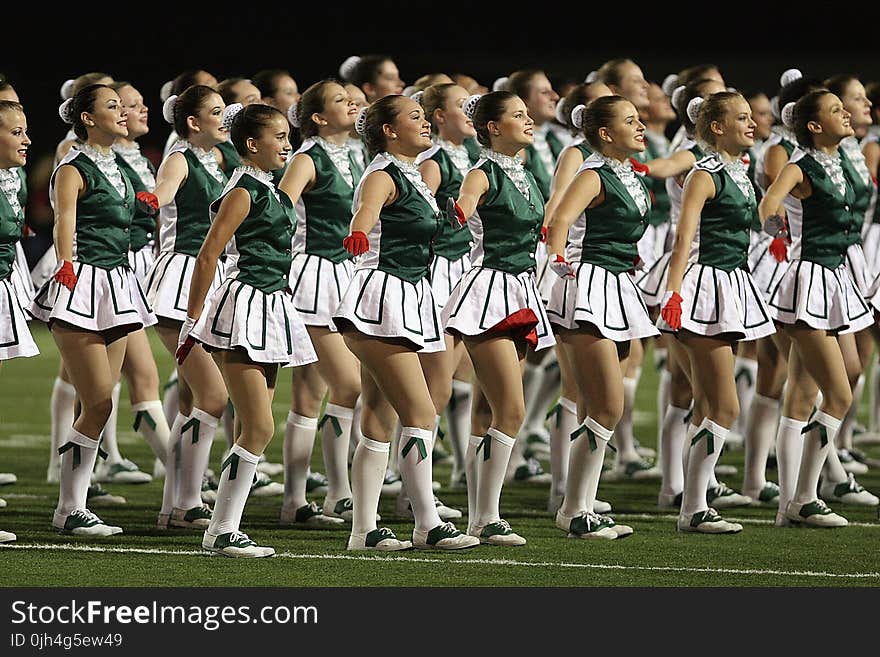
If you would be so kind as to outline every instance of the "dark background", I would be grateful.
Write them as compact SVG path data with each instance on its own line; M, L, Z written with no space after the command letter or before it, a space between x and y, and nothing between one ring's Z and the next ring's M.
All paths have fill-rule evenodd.
M339 65L350 54L385 53L394 59L406 84L428 71L466 72L488 87L498 77L520 68L542 68L554 80L568 77L578 80L610 58L626 56L638 62L648 79L660 83L667 74L697 63L712 62L719 66L728 84L741 89L761 89L771 96L777 92L780 72L792 66L820 78L841 72L854 72L865 82L880 79L880 12L874 5L823 1L772 5L710 1L701 3L563 2L401 2L254 3L241 0L234 4L209 3L81 4L28 6L18 3L14 12L4 9L0 68L16 89L26 109L32 145L27 169L32 188L28 221L43 235L27 249L30 254L44 248L52 218L45 197L51 153L67 131L57 114L62 82L88 71L101 71L136 85L150 108L150 133L139 140L146 152L156 160L171 128L161 118L160 86L186 68L204 68L220 79L231 76L249 77L262 68L288 68L302 91L312 82L337 73Z

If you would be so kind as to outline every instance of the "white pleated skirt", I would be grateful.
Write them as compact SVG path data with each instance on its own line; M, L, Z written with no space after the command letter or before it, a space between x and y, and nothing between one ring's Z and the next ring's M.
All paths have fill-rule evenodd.
M25 309L32 300L19 298L17 287L9 276L0 282L0 361L21 357L29 357L38 355L39 351L29 331Z
M529 270L516 275L498 270L474 266L459 281L440 314L445 332L455 335L473 336L491 332L510 333L517 340L522 340L532 345L536 351L555 345L555 339L547 316L544 302L540 296L534 274ZM557 278L551 269L547 275Z
M332 317L331 329L340 330L340 320L346 320L363 334L381 338L407 340L419 353L430 353L446 350L438 312L433 296L431 286L426 277L414 283L404 280L389 273L375 269L356 269L351 281Z
M10 275L10 282L14 286L16 293L16 297L21 305L22 309L26 309L31 302L36 292L36 290L27 263L26 256L20 241L16 243L16 255Z
M303 253L298 253L292 258L289 280L294 305L304 324L329 328L332 322L332 316L338 307L354 273L354 264L350 259L335 263L320 256Z
M621 342L659 335L659 331L650 320L647 309L631 275L626 272L615 274L599 266L588 263L578 263L575 268L577 279L564 279L557 276L547 307L547 314L551 324L567 329L575 329L582 323L593 325L604 337L617 342Z
M446 304L455 286L461 278L471 267L470 253L466 253L456 260L451 260L442 256L435 255L430 271L430 277L432 292L436 303L440 309Z
M137 251L128 251L128 258L129 264L143 289L147 290L147 278L150 271L155 260L154 252L154 248L152 244L148 244Z
M162 252L152 265L146 277L146 297L158 317L184 322L187 316L187 306L191 280L196 258L186 254L171 252ZM225 278L222 264L218 261L215 277L206 297L206 301L219 288Z

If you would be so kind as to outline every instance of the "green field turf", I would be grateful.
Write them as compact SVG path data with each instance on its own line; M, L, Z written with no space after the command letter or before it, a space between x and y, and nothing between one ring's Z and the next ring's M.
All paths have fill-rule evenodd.
M262 545L272 545L279 555L274 559L240 560L208 556L200 550L201 533L187 530L158 531L153 528L161 497L161 480L142 485L105 485L110 491L128 498L127 506L95 509L106 522L124 527L124 535L102 540L60 536L49 528L58 485L45 483L50 430L48 401L58 364L57 348L42 325L31 324L42 355L3 363L0 373L0 471L15 471L19 482L0 489L9 506L0 511L0 528L17 533L18 541L0 549L0 585L5 586L531 586L880 586L880 529L876 509L836 506L853 524L839 530L781 529L773 527L773 509L730 509L723 515L743 521L745 531L735 536L679 535L674 529L674 516L655 509L659 482L601 482L598 496L613 503L615 520L635 527L635 535L623 541L579 541L565 538L545 512L548 487L507 483L502 494L502 514L529 543L517 549L485 546L459 553L411 552L377 555L345 552L348 530L318 531L280 529L277 522L282 497L251 499L246 507L241 528ZM656 376L649 351L638 393L636 432L643 445L656 445ZM122 453L151 473L153 458L146 443L132 431L132 418L124 385L119 412L119 442ZM270 460L281 462L281 447L290 391L290 371L282 371L274 411L279 430L267 453ZM394 498L383 498L379 506L383 521L403 539L411 532L413 523L394 517ZM741 485L742 452L723 453L721 462L737 466L740 474L723 478L735 489ZM172 363L151 332L162 381L166 380ZM465 494L444 489L438 493L447 505L466 510ZM858 480L875 493L880 489L880 472L874 470ZM217 471L225 440L220 430L212 452L211 467ZM445 485L449 481L450 465L437 465L434 478ZM312 468L323 472L320 441L316 443ZM880 448L873 447L871 455L880 457Z

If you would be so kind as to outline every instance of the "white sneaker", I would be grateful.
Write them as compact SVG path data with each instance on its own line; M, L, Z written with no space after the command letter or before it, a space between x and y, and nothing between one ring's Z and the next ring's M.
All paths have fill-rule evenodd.
M738 471L737 467L729 464L716 464L714 471L717 476L732 476L737 475Z
M449 489L454 490L466 490L467 486L466 475L466 471L456 472L454 469L450 476Z
M7 502L4 499L0 498L0 508L4 508L7 506Z
M741 451L744 447L744 437L740 434L731 430L724 441L724 448L731 451Z
M411 541L400 541L390 529L382 527L363 534L351 534L347 544L347 550L356 551L399 551L412 549L413 545Z
M122 496L113 494L106 490L99 483L94 483L89 486L87 493L87 506L94 507L125 505L128 501Z
M18 538L14 533L0 530L0 543L5 543L14 541Z
M854 474L866 474L869 469L867 465L856 460L847 449L838 449L837 452L841 465L846 472Z
M54 512L52 525L59 533L72 535L104 537L123 533L122 528L105 524L97 515L87 509L76 509L67 516Z
M766 481L763 487L757 491L742 491L744 495L752 500L749 506L766 507L778 507L779 503L779 496L780 490L778 485L774 482L770 481Z
M503 546L520 546L526 544L526 539L513 531L508 521L500 519L482 526L476 525L469 526L467 533L472 537L477 538L479 543Z
M142 484L152 482L152 476L146 472L142 472L137 465L128 459L123 459L122 461L111 463L106 462L96 470L94 480L97 483L111 483Z
M250 494L256 497L267 497L283 495L284 491L283 484L271 480L268 476L261 472L255 472L254 480L252 484Z
M12 473L0 473L0 485L8 485L13 484L17 482L17 476Z
M328 516L323 513L323 509L313 502L307 504L296 508L293 508L282 505L280 517L280 524L283 526L291 526L304 529L334 529L339 528L346 523L342 518Z
M284 466L280 463L269 462L266 458L265 454L261 454L257 464L257 471L261 472L270 477L281 475L284 471Z
M539 460L533 457L529 457L526 462L516 467L512 478L506 478L507 481L514 481L532 484L543 485L549 484L553 481L550 473L545 473Z
M600 476L607 481L638 480L659 479L663 477L660 468L643 459L627 462L620 462L611 470Z
M609 517L585 511L574 517L565 516L560 510L556 515L555 523L558 528L566 532L568 538L614 540L618 538L618 534L612 527L614 523Z
M474 547L479 545L481 541L479 538L463 533L451 522L445 522L427 531L414 530L412 545L417 549L427 550L431 549L442 550L456 550Z
M400 475L390 469L386 469L386 471L381 492L381 494L387 496L400 494L399 493L402 487L402 481Z
M461 511L447 506L435 495L434 498L435 507L441 520L445 521L457 519L462 517ZM396 497L395 509L398 516L410 518L414 518L410 500L407 496L400 494Z
M608 502L596 499L594 501L594 512L601 515L611 513L612 509L612 505Z
M212 515L212 511L210 507L205 504L188 509L174 508L168 518L167 526L171 527L204 530L208 528Z
M329 498L325 498L323 509L323 515L333 518L339 518L347 522L352 522L353 514L353 502L351 497L347 497L339 500L332 500ZM381 519L380 514L376 513L376 522L378 523Z
M216 501L216 493L219 484L211 474L206 473L203 475L200 495L202 502L208 504L214 504Z
M847 478L844 482L837 483L829 481L824 481L820 487L820 497L827 501L836 502L843 504L865 506L878 506L880 499L862 487L855 479L853 473L849 472Z
M751 505L752 501L750 497L740 494L722 482L718 482L717 486L710 486L707 490L707 504L711 507L724 508L728 508Z
M683 493L681 492L676 494L670 493L661 493L658 494L658 500L657 505L658 509L667 509L680 508L682 503Z
M801 504L793 501L789 502L784 514L792 522L815 527L825 527L829 528L842 527L848 525L847 519L835 513L821 499L817 499L810 502Z
M212 534L206 530L203 536L202 548L212 553L230 557L247 558L257 558L275 556L275 550L271 547L259 546L245 534L239 531L229 532L218 535Z
M700 511L691 515L680 514L677 523L677 531L691 533L722 534L732 534L741 532L743 528L742 524L726 521L720 516L715 509L711 507L704 511Z

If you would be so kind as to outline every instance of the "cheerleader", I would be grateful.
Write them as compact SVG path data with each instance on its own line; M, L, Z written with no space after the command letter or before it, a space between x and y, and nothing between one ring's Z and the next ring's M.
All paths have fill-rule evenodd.
M432 446L436 412L422 369L421 355L446 349L428 277L431 241L438 231L438 208L434 196L426 186L414 161L416 156L431 145L429 124L420 105L410 98L391 94L376 101L358 115L358 128L373 159L355 190L350 234L343 240L344 249L359 257L353 278L331 320L361 364L361 385L363 402L362 437L352 460L353 520L348 550L457 549L479 545L479 540L458 531L452 523L440 521L432 489ZM412 542L398 540L390 529L376 527L376 512L396 419L400 421L398 465L415 519Z
M383 54L372 54L363 56L351 55L339 67L339 75L342 80L359 88L365 97L367 103L371 104L384 96L402 94L405 87L404 83L400 76L397 65L391 57Z
M304 323L318 356L318 362L292 369L292 401L284 435L285 495L281 513L281 523L329 527L351 520L352 498L347 467L350 436L354 411L360 392L359 362L346 346L342 336L331 328L331 318L354 273L350 255L342 246L342 239L347 235L354 189L363 172L354 159L346 142L358 110L342 85L330 78L310 85L297 104L292 105L289 120L305 140L288 165L279 186L298 210L292 246L293 256L289 280L293 305ZM306 501L308 470L316 431L320 429L322 450L327 473L327 490L322 507ZM330 392L323 419L317 421L328 386Z
M31 143L27 133L27 123L23 108L20 103L8 100L0 100L0 188L3 192L0 196L0 319L0 362L18 357L30 357L40 353L29 331L25 309L30 303L30 295L22 297L21 289L12 279L18 244L26 227L23 207L20 196L22 179L17 171L26 164L27 150ZM0 543L15 541L17 536L11 532L0 530ZM0 499L0 508L7 506L5 500Z
M262 69L252 77L252 82L257 88L260 94L259 102L274 107L287 116L289 108L300 100L301 95L296 81L286 69Z
M97 71L82 74L75 78L65 80L60 89L60 94L63 101L71 98L82 89L87 86L94 84L103 84L108 85L113 82L113 77L109 74ZM53 165L56 168L72 146L78 143L79 139L73 130L69 130L65 137L56 147Z
M351 151L356 163L363 170L367 165L365 144L353 126L348 135L347 144ZM368 106L368 103L364 94L360 87L351 83L345 83L344 88L354 103L358 111Z
M742 525L724 520L708 503L706 492L725 440L739 412L735 381L733 344L740 340L751 340L771 334L774 330L765 302L748 273L747 262L750 226L757 201L741 154L753 145L755 124L748 104L740 94L726 91L691 100L686 110L709 154L697 162L686 180L659 326L665 331L673 331L687 352L692 371L691 379L694 402L693 416L686 432L691 444L686 446L684 491L677 526L679 531L717 534L741 532Z
M86 507L87 492L99 445L99 437L112 408L111 390L119 377L128 333L157 322L127 261L130 225L135 206L135 191L117 164L111 147L118 137L127 136L125 113L118 92L105 85L88 85L62 104L58 111L83 143L69 151L55 170L50 181L50 198L54 199L55 219L54 240L58 263L55 274L41 288L28 310L35 318L48 323L74 386L81 410L68 435L68 440L61 446L60 493L52 524L61 533L102 537L123 532L119 527L107 525Z
M246 106L253 103L261 103L261 92L250 79L239 77L230 77L220 81L217 86L217 90L226 106L236 103ZM229 139L227 134L227 139L216 146L221 156L220 166L226 176L230 176L233 171L242 164L240 156Z
M169 353L175 353L181 328L186 319L187 300L196 257L210 225L209 204L221 194L227 180L218 163L215 147L226 140L227 132L222 115L225 105L219 94L210 87L195 84L178 96L171 95L163 107L163 118L173 125L180 138L160 165L154 192L141 192L143 201L159 211L159 254L147 276L147 296L158 317L157 334ZM211 446L220 418L227 406L227 390L217 365L201 347L196 347L184 365L178 365L179 407L170 430L162 504L157 523L158 528L175 527L205 529L210 518L210 509L201 500L202 478L209 461ZM223 280L219 265L213 283L217 288Z
M272 438L275 428L272 403L279 365L294 368L317 360L306 329L293 305L288 286L291 263L291 244L295 223L295 210L289 197L272 186L271 171L283 166L290 152L288 119L279 110L259 103L243 107L238 103L227 108L231 139L242 160L218 199L211 204L212 223L195 259L187 303L186 319L181 328L176 358L182 366L198 342L211 354L221 371L241 425L241 432L222 464L216 506L202 539L203 549L230 557L273 557L275 549L258 545L240 530L240 522L261 455ZM228 255L227 275L220 288L214 288L219 257L225 250Z
M632 535L632 529L596 512L594 504L606 447L624 411L623 364L634 341L658 335L629 273L638 259L637 243L647 228L651 205L649 192L629 161L632 154L645 148L645 128L633 103L621 96L613 95L595 99L586 107L577 108L572 118L593 149L564 193L549 222L548 241L549 264L558 277L546 310L559 335L565 360L575 379L578 423L572 434L564 496L555 518L556 525L574 539L615 539Z
M466 173L455 208L459 224L467 223L474 240L470 255L472 266L459 281L443 309L442 320L446 332L464 340L480 389L473 402L475 410L466 458L469 511L468 533L486 543L501 545L521 545L526 543L499 514L500 495L510 457L525 411L519 366L528 347L537 353L556 344L535 281L535 250L542 233L544 199L533 175L524 166L518 154L533 141L533 122L522 99L509 91L495 91L480 97L470 96L463 110L471 119L483 149L481 159Z
M802 427L793 440L783 443L781 426L777 450L781 490L777 525L798 524L825 527L845 526L848 520L832 511L817 495L818 478L823 464L834 443L840 424L853 399L846 367L855 354L846 355L845 343L837 339L838 334L857 332L874 324L873 310L859 292L844 264L856 211L854 189L844 171L839 150L841 140L853 134L849 116L840 99L825 88L809 92L794 104L786 104L781 111L784 124L795 132L799 146L772 185L767 190L759 208L762 221L781 212L785 196L790 194L801 201L802 215L797 223L789 219L792 243L789 265L770 295L769 306L774 320L782 326L792 341L783 407L784 419ZM821 406L811 414L819 388L822 394ZM793 464L801 462L795 482Z
M178 96L190 86L197 85L201 85L216 89L218 85L218 79L211 73L202 69L188 69L183 71L174 78L163 84L159 92L160 99L163 105L172 94ZM167 139L163 149L162 160L166 157L171 149L180 137L173 128Z

